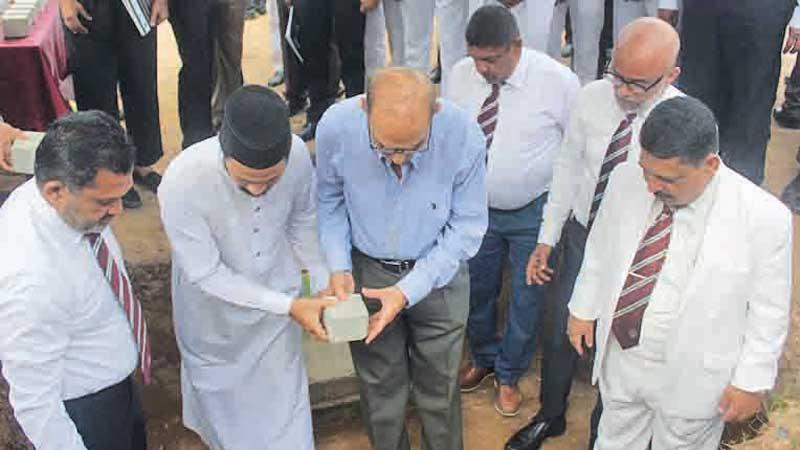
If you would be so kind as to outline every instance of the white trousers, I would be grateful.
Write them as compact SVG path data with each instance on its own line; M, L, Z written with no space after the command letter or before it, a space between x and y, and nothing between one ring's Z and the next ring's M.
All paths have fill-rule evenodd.
M405 56L404 29L401 2L394 0L385 0L378 3L376 8L368 12L365 23L364 43L365 55L365 73L368 78L378 69L386 66L387 60L387 50L386 46L387 34L391 53L391 64L398 66L406 65Z
M432 41L434 15L437 21L442 73L442 81L441 85L442 93L446 92L450 71L457 61L466 56L466 48L465 33L469 10L469 0L401 0L403 15L406 65L427 73L431 67Z
M551 27L551 22L553 15L553 1L525 1L510 9L517 21L523 43L527 47L535 49L543 52L547 51ZM499 4L499 0L469 0L470 15L477 9L482 6L492 4Z
M583 86L597 78L597 69L599 54L599 42L604 20L604 0L568 0L572 28L573 42L573 69Z
M658 0L641 0L637 1L625 0L614 0L614 15L613 20L614 40L615 42L621 30L629 23L638 18L647 16L654 17L657 15L658 7Z
M566 15L568 8L567 3L558 3L554 9L553 16L551 20L551 30L549 34L547 48L547 54L556 59L561 58L561 54L562 40L566 22Z
M600 377L600 389L604 406L594 450L646 450L652 439L651 450L717 450L725 424L719 415L711 419L686 419L668 416L661 411L659 406L664 384L674 382L665 371L664 363L646 360L629 351L623 351L613 335L609 338L608 349Z

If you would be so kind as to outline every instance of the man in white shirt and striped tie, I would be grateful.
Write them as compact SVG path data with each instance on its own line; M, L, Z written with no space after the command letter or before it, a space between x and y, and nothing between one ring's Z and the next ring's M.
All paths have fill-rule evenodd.
M585 256L569 306L568 338L578 353L597 346L592 381L599 384L604 406L594 450L651 449L717 450L725 422L740 422L754 415L761 407L763 394L774 386L783 345L788 331L792 270L792 219L788 210L776 198L720 162L718 125L711 110L695 98L683 96L666 100L655 107L641 128L639 162L623 162L611 175L603 203L587 241Z
M472 362L461 370L460 387L463 393L476 390L487 376L494 375L497 387L495 409L504 417L518 414L523 397L517 383L529 366L534 353L539 324L538 315L543 289L525 283L525 270L528 257L535 247L552 175L552 167L568 122L570 106L580 89L579 78L567 68L541 52L525 47L514 15L505 6L489 5L477 9L470 19L465 36L470 57L462 59L453 69L448 97L475 117L484 134L487 152L487 177L489 225L477 255L470 259L470 314L467 329ZM511 270L511 289L508 302L508 324L504 332L499 332L497 325L497 301L501 288L502 272L507 260Z
M0 358L3 374L10 386L9 399L22 429L38 450L146 450L146 439L143 415L132 376L138 366L146 383L150 381L151 349L142 309L132 289L118 244L108 223L122 212L121 196L131 187L135 150L114 118L99 111L79 112L53 122L37 151L34 178L15 190L0 210L0 254L11 263L0 265Z
M679 37L673 28L665 22L651 18L640 18L628 25L622 32L605 78L588 84L582 89L573 107L563 144L554 164L553 181L536 250L531 254L527 269L527 283L543 284L549 282L547 306L552 327L544 334L544 359L541 386L541 409L529 424L512 437L507 444L507 450L537 450L545 439L563 434L566 429L565 412L578 356L571 348L566 336L568 312L567 307L582 260L586 237L599 208L612 170L622 161L637 161L639 156L638 131L651 109L661 101L682 94L671 85L681 70L675 65L680 46ZM555 244L559 244L555 267L551 268L549 261ZM592 419L595 426L600 408Z

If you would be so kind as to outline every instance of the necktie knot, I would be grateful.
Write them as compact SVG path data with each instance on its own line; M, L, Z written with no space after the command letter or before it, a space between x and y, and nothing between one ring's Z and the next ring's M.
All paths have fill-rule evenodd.
M93 233L85 233L84 235L90 243L91 245L95 245L95 244L100 237L100 235L101 234L92 232Z

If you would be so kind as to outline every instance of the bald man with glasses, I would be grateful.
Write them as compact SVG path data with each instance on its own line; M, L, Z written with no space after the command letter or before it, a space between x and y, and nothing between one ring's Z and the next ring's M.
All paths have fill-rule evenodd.
M469 305L469 276L466 261L477 252L487 227L486 158L484 135L473 117L447 100L438 100L428 77L409 68L382 69L370 80L366 96L350 98L329 108L318 125L316 142L320 241L331 270L331 286L339 299L360 291L373 311L366 339L349 344L361 389L361 411L374 450L408 450L410 445L405 423L408 399L412 396L423 431L423 449L459 450L463 448L461 407L457 378Z
M526 275L528 284L549 284L546 303L552 327L544 332L544 356L541 389L541 409L529 424L516 433L507 443L506 450L538 450L545 439L563 434L566 430L565 416L568 397L578 358L567 338L566 331L569 314L567 307L582 260L587 236L602 203L607 180L616 165L624 161L637 161L640 150L638 140L639 129L654 106L665 100L683 94L671 85L681 71L675 64L681 44L677 32L666 22L653 18L641 18L632 22L622 30L604 78L588 84L581 90L573 107L561 149L554 162L553 180L536 248L529 258ZM549 260L557 243L556 258ZM593 418L594 431L598 418L596 413Z

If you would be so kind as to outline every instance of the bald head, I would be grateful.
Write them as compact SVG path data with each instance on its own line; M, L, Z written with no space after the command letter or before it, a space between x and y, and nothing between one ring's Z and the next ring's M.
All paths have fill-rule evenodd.
M644 17L635 20L623 28L618 37L613 56L614 65L618 70L625 71L631 78L648 79L653 78L667 72L675 66L680 48L680 38L675 29L668 23L660 19L648 17Z
M401 67L393 67L378 71L369 81L367 89L367 110L372 128L373 138L384 147L408 149L412 148L426 138L431 118L435 108L436 93L428 77L415 70Z

